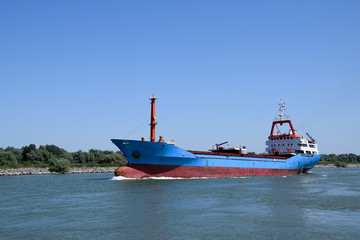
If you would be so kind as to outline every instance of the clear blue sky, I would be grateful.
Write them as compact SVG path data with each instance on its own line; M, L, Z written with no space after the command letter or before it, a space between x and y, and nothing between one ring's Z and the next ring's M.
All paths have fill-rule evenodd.
M132 139L149 138L150 105L148 98L154 92L157 96L157 135L175 139L178 145L186 149L204 150L216 143L228 140L233 144L247 145L249 151L263 152L273 119L276 115L280 97L286 102L287 112L296 128L303 135L308 132L319 141L319 148L322 153L360 153L360 25L360 1L315 1L212 1L208 0L174 1L75 1L35 1L5 0L0 2L0 107L0 147L14 146L19 147L33 143L37 145L54 144L71 151L94 149L117 150L109 139L126 137Z

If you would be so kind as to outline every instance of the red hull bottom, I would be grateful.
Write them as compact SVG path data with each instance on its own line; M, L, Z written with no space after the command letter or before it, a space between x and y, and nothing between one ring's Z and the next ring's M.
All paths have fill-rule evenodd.
M115 176L122 176L128 178L136 178L159 177L189 178L201 178L234 177L266 176L279 176L295 174L305 172L310 169L280 169L258 168L246 168L224 167L210 167L188 166L159 165L138 164L131 164L131 165L119 167L115 170Z

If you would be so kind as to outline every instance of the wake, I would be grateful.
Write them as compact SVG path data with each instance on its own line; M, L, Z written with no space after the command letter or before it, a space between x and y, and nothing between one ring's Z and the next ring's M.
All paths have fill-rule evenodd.
M203 179L217 179L217 177L193 177L189 178L177 177L155 177L137 178L128 178L121 176L114 176L111 180L120 181L124 181L133 180L131 181L138 180L186 180ZM243 179L247 177L230 177L232 178L236 178Z

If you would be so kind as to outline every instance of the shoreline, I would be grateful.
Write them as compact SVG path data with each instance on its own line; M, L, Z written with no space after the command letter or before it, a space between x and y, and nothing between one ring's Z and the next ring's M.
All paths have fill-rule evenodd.
M48 168L15 168L11 169L0 169L0 176L9 176L28 175L58 175L61 173L54 172L50 172ZM69 171L65 174L76 174L95 173L114 173L114 172L117 167L73 167L69 169Z
M50 172L48 168L14 168L12 169L0 169L0 176L9 176L30 175L57 175L61 173L54 172ZM69 171L65 174L76 174L97 173L114 173L114 172L117 167L74 167L69 169ZM329 164L325 165L317 165L313 168L340 168L342 167L338 167L334 165L336 164ZM360 168L360 164L348 164L346 168Z
M338 167L334 164L324 164L326 165L318 164L320 165L315 165L314 168L360 168L360 164L349 164L345 167Z

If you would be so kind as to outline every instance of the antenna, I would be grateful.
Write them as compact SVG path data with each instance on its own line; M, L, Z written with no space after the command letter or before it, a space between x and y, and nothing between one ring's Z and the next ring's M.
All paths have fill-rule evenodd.
M280 103L277 105L281 106L279 108L279 112L278 116L280 117L280 121L283 121L284 119L285 116L288 120L290 118L284 114L283 115L283 111L287 110L285 108L285 102L282 102L282 99L280 99Z

